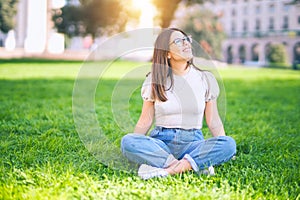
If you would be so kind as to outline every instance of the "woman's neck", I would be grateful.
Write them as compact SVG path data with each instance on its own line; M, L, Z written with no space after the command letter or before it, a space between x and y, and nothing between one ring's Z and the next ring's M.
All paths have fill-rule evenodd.
M185 61L178 62L180 61L172 62L171 60L171 64L173 73L180 76L184 75L188 72L189 68L187 66L187 62Z

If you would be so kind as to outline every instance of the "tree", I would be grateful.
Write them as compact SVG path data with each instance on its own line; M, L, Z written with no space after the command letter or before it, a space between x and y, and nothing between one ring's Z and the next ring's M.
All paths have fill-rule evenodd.
M270 44L270 49L268 54L267 57L270 63L285 64L289 61L288 60L287 52L284 45L282 44L272 44L271 46Z
M1 0L0 3L0 31L6 33L10 30L14 28L15 24L14 18L17 12L17 6L18 0Z
M85 33L85 29L83 24L82 23L83 18L82 11L82 7L75 6L69 5L67 5L63 7L64 8L54 10L52 19L56 28L59 33L63 33L70 37L84 35Z
M83 9L84 23L86 25L86 29L87 33L90 33L94 37L98 36L104 33L112 34L113 33L119 32L123 30L126 24L126 22L124 14L124 10L120 1L114 0L93 0L83 5Z
M157 8L158 14L155 18L159 21L159 25L163 28L165 28L169 27L170 23L172 20L174 16L174 14L177 9L178 5L181 1L182 0L170 0L166 1L162 0L152 0L156 8Z
M131 9L130 6L126 5L120 0L81 0L81 6L72 6L68 5L61 9L54 11L53 19L55 23L55 26L59 32L64 33L71 37L76 36L91 34L93 38L94 38L100 35L106 34L108 35L123 31L128 20L131 19L137 19L141 13L139 11Z
M300 4L300 0L291 0L290 2L286 2L285 4L290 5L295 5Z
M193 40L198 42L206 53L213 58L217 59L221 59L221 47L222 41L225 37L225 32L224 34L223 28L219 20L219 16L214 14L215 13L200 7L196 9L187 10L183 18L178 21L178 26L186 32L192 34Z
M167 0L169 1L163 0L152 0L153 3L157 9L158 13L158 14L156 17L156 18L159 22L158 21L159 25L163 28L165 28L169 27L170 24L174 17L174 14L176 11L180 2L184 2L187 5L202 4L203 2L203 0Z

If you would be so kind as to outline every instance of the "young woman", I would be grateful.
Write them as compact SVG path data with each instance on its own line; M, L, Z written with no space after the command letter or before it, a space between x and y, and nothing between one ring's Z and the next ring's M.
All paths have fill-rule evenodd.
M231 137L225 136L223 125L218 113L216 100L219 93L219 89L218 84L212 73L206 71L202 71L194 66L192 61L193 57L191 45L192 41L190 37L180 29L170 28L161 32L157 38L155 44L151 73L147 76L142 87L142 91L143 105L141 114L135 128L134 133L128 134L123 137L121 143L122 152L128 159L136 163L140 164L138 175L143 179L147 179L155 177L161 177L184 172L190 170L198 172L208 168L211 175L214 174L213 166L218 165L231 159L236 154L236 146L235 142ZM204 117L213 137L205 140L201 132L203 117ZM150 137L146 135L155 119L155 127L150 133Z

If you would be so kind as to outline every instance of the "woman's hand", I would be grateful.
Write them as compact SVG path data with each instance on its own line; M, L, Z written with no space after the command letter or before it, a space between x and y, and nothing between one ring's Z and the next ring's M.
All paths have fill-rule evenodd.
M143 104L142 111L139 119L134 130L134 133L138 133L146 135L152 124L154 116L154 102L146 101L144 101Z
M217 105L217 101L216 100L212 100L207 102L206 101L205 116L207 125L211 132L214 137L221 136L225 136L225 132L222 121L221 120L218 111Z

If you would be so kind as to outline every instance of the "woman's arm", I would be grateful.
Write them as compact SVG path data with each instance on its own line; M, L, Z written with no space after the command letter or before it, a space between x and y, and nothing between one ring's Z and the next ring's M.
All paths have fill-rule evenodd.
M146 101L144 101L143 104L142 111L139 119L134 130L134 133L137 133L146 135L152 124L154 115L154 102Z
M221 120L218 112L216 100L212 100L207 102L206 101L205 116L207 125L211 132L214 137L219 136L225 136L225 132L222 121Z

